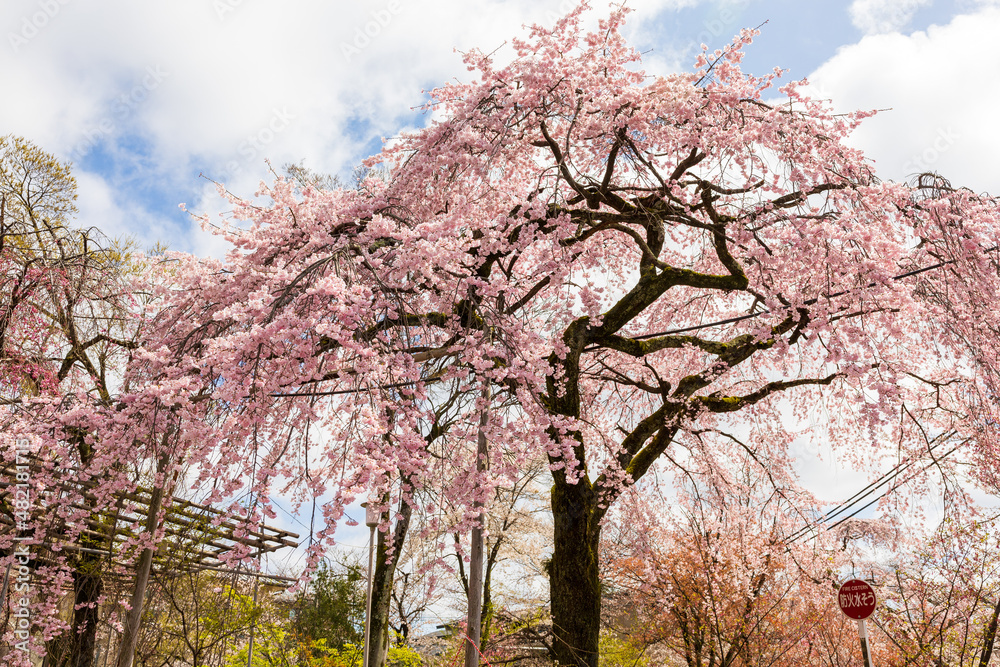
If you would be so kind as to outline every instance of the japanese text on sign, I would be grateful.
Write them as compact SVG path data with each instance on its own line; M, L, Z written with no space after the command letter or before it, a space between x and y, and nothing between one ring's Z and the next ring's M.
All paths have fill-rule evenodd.
M842 608L861 607L867 607L875 604L875 598L873 594L869 592L855 593L848 593L840 592L840 599L839 603Z

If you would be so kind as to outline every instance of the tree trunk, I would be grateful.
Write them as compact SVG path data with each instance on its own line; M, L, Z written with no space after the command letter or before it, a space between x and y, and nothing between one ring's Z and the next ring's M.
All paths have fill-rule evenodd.
M598 667L601 598L598 557L600 526L595 516L596 503L594 491L585 478L574 484L557 481L553 486L551 495L554 520L554 548L550 571L550 589L554 639L553 646L554 656L561 667Z
M103 589L99 566L99 557L93 556L89 559L80 558L83 562L73 574L74 584L74 605L88 605L74 610L74 616L70 639L70 649L65 664L69 667L93 667L96 648L96 635L99 609L97 603Z
M111 548L108 543L92 536L80 535L76 544L84 549L79 552L74 565L73 578L74 612L71 626L65 643L48 642L47 646L58 647L49 663L54 667L93 667L96 649L96 635L99 616L98 601L103 591L102 574L103 570L101 550ZM67 427L68 441L75 446L80 456L81 470L85 469L93 455L92 446L87 442L85 431L75 427Z
M483 535L486 518L483 512L483 503L477 498L474 503L474 509L478 514L477 518L478 522L472 532L470 550L470 565L469 584L467 588L468 609L467 620L467 641L465 649L465 667L478 667L480 663L481 649L483 602L483 563L484 541ZM488 422L488 413L486 409L481 412L477 440L476 471L481 474L485 470L488 453L488 444L484 429ZM488 385L483 391L484 400L489 401L490 394Z
M488 560L484 579L482 609L480 627L480 650L485 651L490 639L494 614L494 606L492 601L491 588L492 570L495 559L495 555L493 559Z
M480 663L480 651L482 616L483 576L483 545L482 528L477 526L473 531L470 548L470 562L468 596L468 605L464 666L469 667L477 667Z
M993 614L990 622L985 633L983 650L981 656L980 663L980 667L987 667L990 662L996 637L998 626L998 620L1000 620L1000 600L998 600L995 606Z
M385 533L378 531L375 572L373 576L371 604L370 635L368 648L369 667L384 667L387 658L389 637L389 616L392 599L391 597L395 571L407 532L412 510L403 500L399 513L400 517L397 521L393 533L392 543L393 547L391 559L389 559Z
M88 551L80 551L74 564L73 576L73 617L68 632L46 643L47 664L53 667L94 667L95 661L97 628L99 619L98 601L103 591L103 555L89 551L100 550L107 547L96 539L88 536L81 536L76 543Z

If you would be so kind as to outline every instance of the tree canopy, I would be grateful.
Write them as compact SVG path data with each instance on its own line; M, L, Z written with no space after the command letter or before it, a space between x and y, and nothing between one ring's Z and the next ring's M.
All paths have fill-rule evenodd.
M620 494L658 466L737 484L727 466L735 446L766 460L774 484L794 486L787 445L798 435L786 426L820 400L832 416L813 433L846 448L893 447L900 458L922 456L933 441L968 441L982 434L962 388L978 381L944 322L948 313L906 274L940 287L954 278L946 271L919 273L943 262L938 248L960 246L965 262L991 264L994 200L881 180L846 138L868 113L840 114L800 93L797 81L775 88L782 72L756 77L740 71L742 50L754 34L745 30L728 49L703 55L694 74L648 77L619 32L626 13L618 10L593 33L583 29L580 8L549 29L535 26L509 65L499 66L479 51L465 57L477 81L446 85L431 92L431 125L392 142L368 164L374 170L353 190L317 189L280 178L264 190L268 206L233 198L233 218L251 223L225 232L236 248L224 264L177 256L176 283L164 294L154 364L183 407L215 411L210 446L221 448L224 467L253 459L251 492L263 497L276 480L297 482L312 495L330 494L329 527L361 489L390 503L414 504L413 489L435 483L441 451L449 442L474 441L484 401L477 392L489 384L493 403L515 406L491 412L486 427L492 461L517 463L544 454L553 476L552 612L561 664L595 664L600 603L598 560L601 526ZM445 492L472 506L513 471L503 464L478 475L470 461L453 460ZM190 404L192 385L214 400ZM322 444L313 437L320 425L329 436Z
M383 510L381 553L391 559L425 488L463 509L446 529L463 530L475 524L496 490L541 456L551 472L553 656L563 665L597 666L601 609L600 534L626 491L653 492L643 481L665 471L745 497L760 481L741 479L733 462L743 456L774 491L808 504L795 479L790 446L818 403L829 417L806 434L861 457L882 450L906 461L932 456L936 445L974 445L989 459L996 423L982 417L993 400L995 354L987 342L995 330L997 201L926 179L912 185L881 180L847 137L869 113L835 114L827 104L802 95L799 81L779 85L781 70L759 77L740 71L743 50L754 34L745 30L728 48L701 56L693 73L651 77L620 33L627 12L617 9L592 32L583 26L584 4L550 28L534 26L507 65L475 50L464 57L476 79L432 90L429 126L389 142L354 189L320 187L308 180L278 177L254 202L229 195L233 224L221 231L235 247L223 262L168 252L150 290L156 310L114 405L114 421L150 434L138 446L164 451L219 503L250 497L251 523L273 515L271 496L324 500L322 537L328 545L347 505L363 494ZM775 572L762 550L740 565L750 573ZM491 466L477 468L473 445L483 431ZM782 523L765 541L776 549L793 529ZM121 446L121 435L103 438L93 446Z

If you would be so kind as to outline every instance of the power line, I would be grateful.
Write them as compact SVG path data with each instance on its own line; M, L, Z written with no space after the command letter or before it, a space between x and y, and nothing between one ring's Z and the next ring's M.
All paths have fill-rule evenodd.
M748 314L729 318L709 323L674 329L657 333L645 334L632 337L633 340L640 340L662 336L689 332L738 322L763 316L771 312L768 308ZM891 277L890 280L897 281L955 263L956 260L947 260L935 264L905 272ZM805 301L803 305L814 305L822 299L831 299L848 294L853 290L848 289L826 295L822 297L815 297ZM992 252L1000 249L999 245L985 251ZM872 282L867 285L868 288L875 287L878 283ZM599 348L586 348L585 351Z
M878 489L888 484L912 466L917 463L917 458L899 463L883 475L825 514L813 524L804 526L790 535L786 540L786 544L791 544L801 539L821 525L829 521L870 496ZM871 501L842 517L833 524L825 526L824 530L832 530L876 503L900 486L912 480L918 475L947 457L962 447L969 440L965 440L932 461L905 480L886 489ZM928 454L946 442L942 441L928 448Z
M897 476L915 463L915 459L910 459L898 463L880 477L874 480L850 497L827 512L812 525L806 525L789 536L789 541L794 541L811 530L813 526L828 522L857 503L863 500L876 490L892 481ZM929 448L929 452L942 443L938 443Z
M637 335L629 337L633 340L641 340L696 331L735 323L760 317L772 313L767 308L759 311L707 323L666 330L661 332ZM314 391L301 393L295 392L273 393L271 397L315 397L339 395L371 391L371 389L345 389L318 392ZM935 264L907 271L891 277L890 280L897 281L949 265L954 264L957 260L946 260ZM848 294L853 290L849 289L806 300L803 305L814 305L822 299L831 299ZM410 381L378 386L377 389L389 389L415 385L418 381ZM604 349L599 346L584 347L584 352ZM1000 244L985 251L994 252L1000 249ZM878 283L870 282L867 287L875 287ZM422 382L428 383L435 381L433 378Z

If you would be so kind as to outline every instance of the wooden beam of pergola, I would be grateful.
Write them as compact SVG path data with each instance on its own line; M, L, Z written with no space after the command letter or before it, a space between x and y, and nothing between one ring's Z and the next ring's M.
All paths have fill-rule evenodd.
M218 568L226 566L220 557L240 546L249 547L258 555L297 545L298 534L264 524L249 526L246 517L235 517L210 506L183 499L173 499L164 509L163 527L165 536L176 545L185 547L184 566ZM81 499L96 504L70 503L70 507L88 512L83 525L76 533L94 543L107 544L107 552L110 556L117 546L138 534L132 527L142 523L148 515L153 491L141 486L132 491L115 493L116 502L112 506L96 507L98 499L93 490L99 481L71 479L74 469L66 469L67 477L55 487L59 491L78 494ZM17 470L12 462L0 465L0 536L16 531L17 523L13 514L2 511L3 506L9 504ZM46 551L71 549L74 545L63 537L71 529L53 514L47 537L41 547ZM38 471L42 462L32 455L29 459L29 470ZM158 559L161 568L168 566L168 553L162 553ZM35 519L42 518L42 508L35 508L31 516ZM234 535L238 529L246 533L242 538Z

